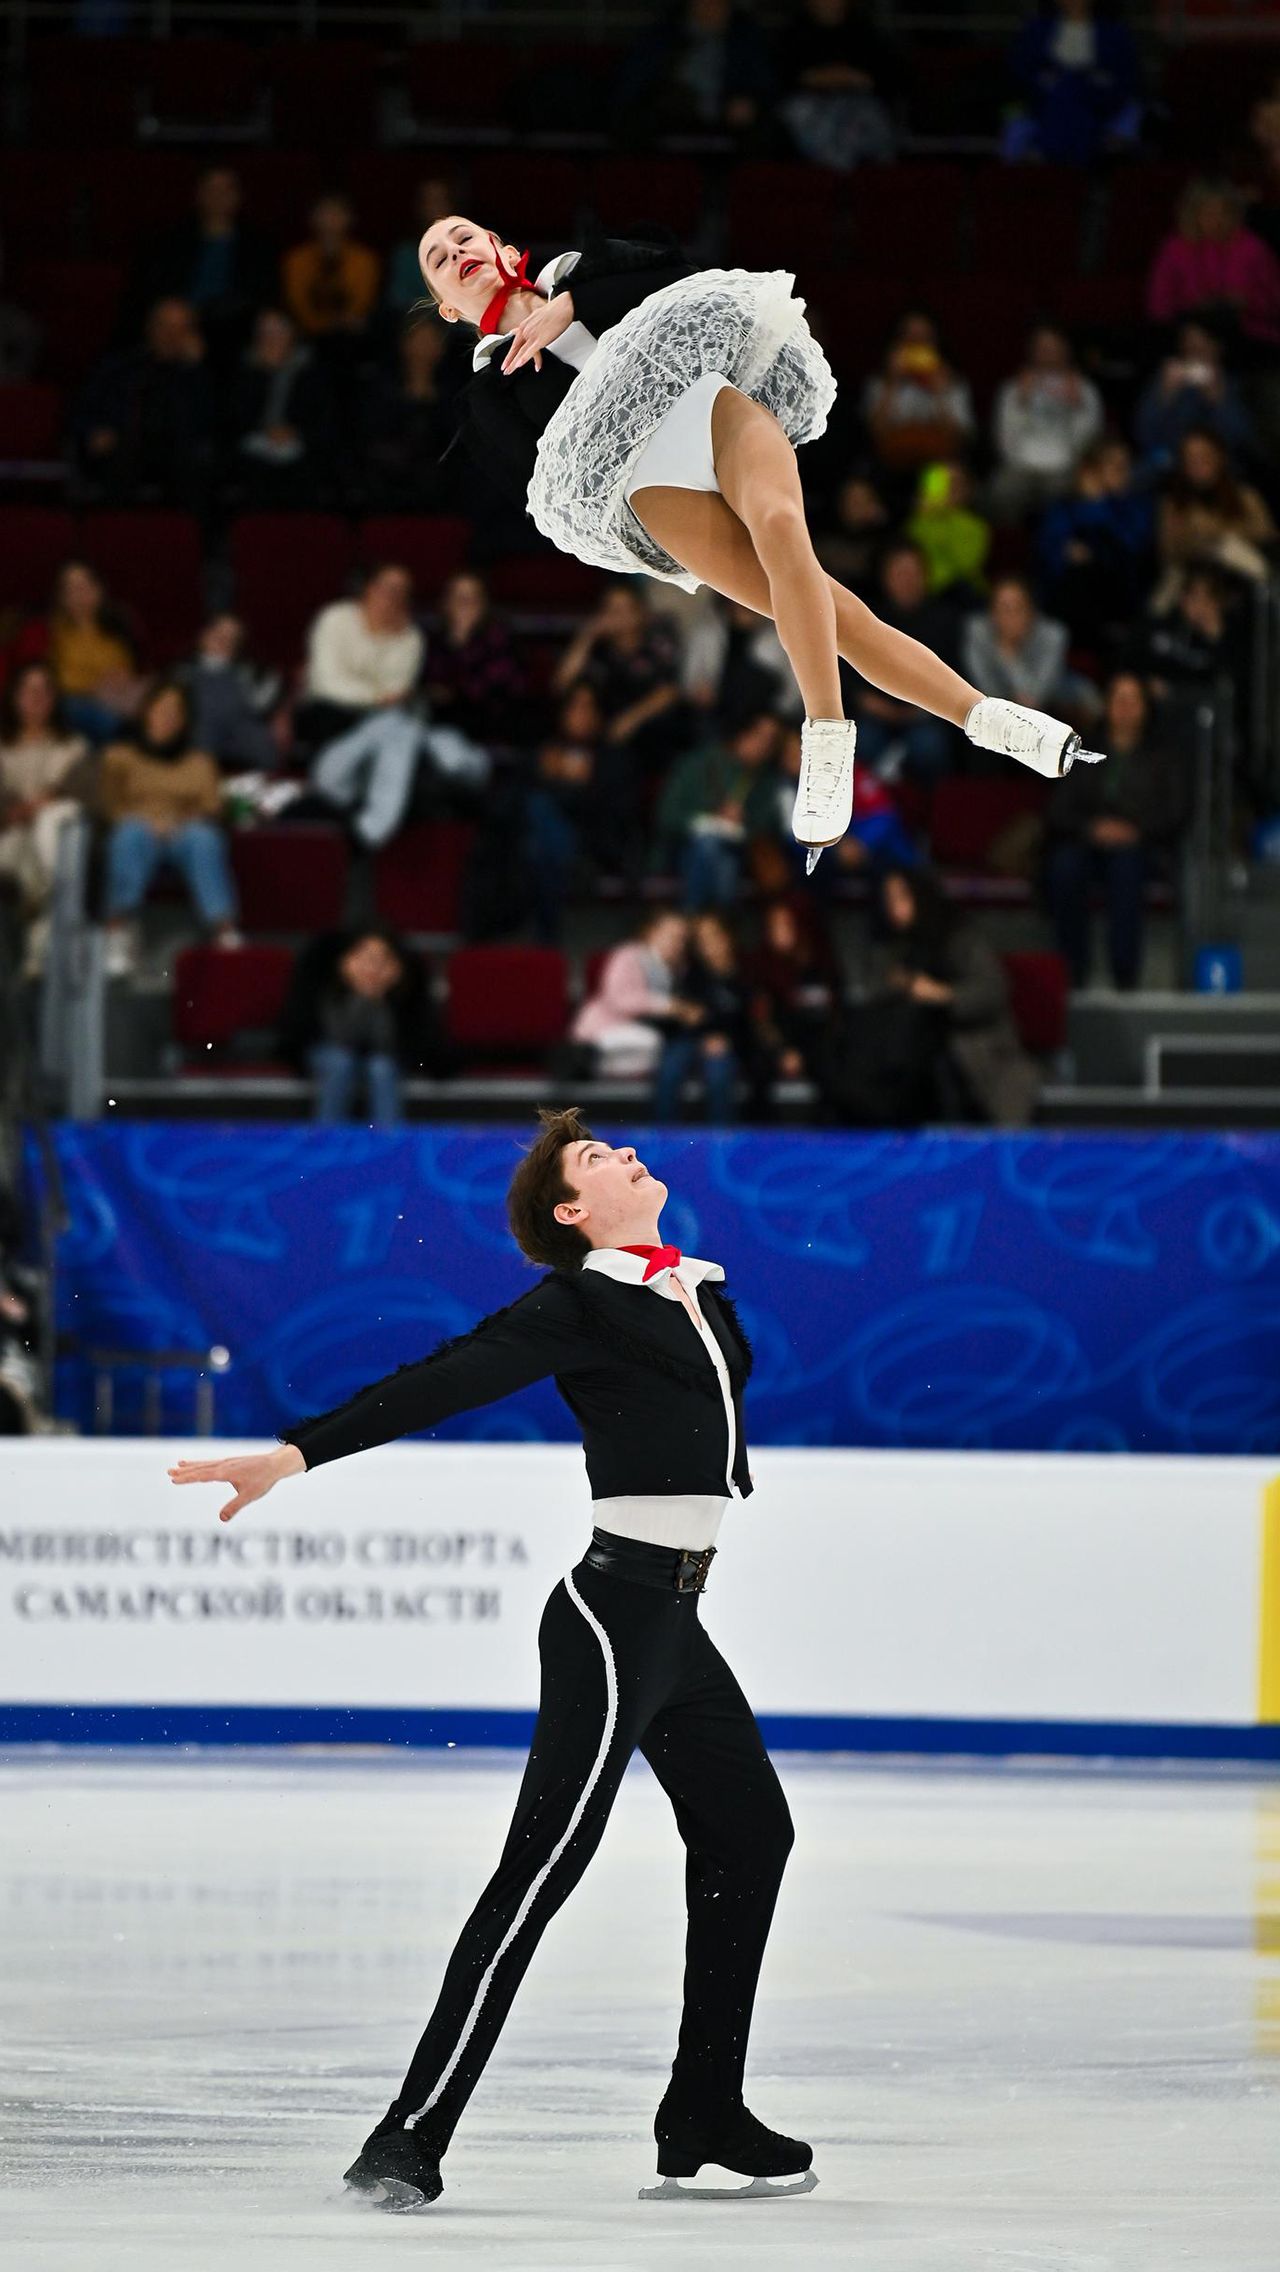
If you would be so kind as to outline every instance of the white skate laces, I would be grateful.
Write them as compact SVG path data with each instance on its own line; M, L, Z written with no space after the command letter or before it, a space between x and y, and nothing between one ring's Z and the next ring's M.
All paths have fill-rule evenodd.
M805 873L812 874L824 849L841 840L852 820L856 722L849 720L805 717L801 730L801 765L792 818L792 831L797 841L809 847Z
M1104 761L1106 753L1082 749L1080 736L1062 721L999 697L983 697L971 709L963 724L967 738L978 747L1017 759L1044 777L1053 779L1066 774L1076 760L1090 764Z

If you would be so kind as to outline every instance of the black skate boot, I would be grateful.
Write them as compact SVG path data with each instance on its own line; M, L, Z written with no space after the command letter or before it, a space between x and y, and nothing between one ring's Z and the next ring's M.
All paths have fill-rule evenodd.
M345 2186L367 2197L371 2203L392 2213L423 2208L438 2198L443 2190L439 2157L415 2131L405 2129L397 2117L390 2113L373 2130L344 2176Z
M806 2143L769 2130L737 2100L728 2110L711 2116L680 2110L665 2097L654 2123L660 2186L641 2189L639 2198L649 2200L679 2198L712 2199L764 2198L811 2191L819 2181L811 2169L812 2148ZM749 2178L747 2185L694 2187L678 2181L696 2176L704 2162Z

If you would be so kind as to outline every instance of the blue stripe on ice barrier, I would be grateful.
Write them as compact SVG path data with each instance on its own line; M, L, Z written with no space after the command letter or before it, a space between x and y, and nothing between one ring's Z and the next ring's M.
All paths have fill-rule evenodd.
M0 1704L0 1742L112 1745L389 1745L421 1748L528 1747L536 1718L532 1711L257 1706L43 1704ZM771 1749L881 1753L1258 1761L1280 1761L1280 1726L1201 1725L762 1715L758 1722Z

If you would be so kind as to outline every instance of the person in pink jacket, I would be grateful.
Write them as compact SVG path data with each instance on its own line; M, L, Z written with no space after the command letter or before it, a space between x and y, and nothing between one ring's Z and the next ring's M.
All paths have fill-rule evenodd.
M1268 350L1280 345L1280 262L1263 240L1243 224L1241 203L1232 186L1201 179L1189 183L1178 204L1176 226L1156 254L1147 282L1146 301L1148 314L1159 323L1172 323L1193 313L1228 319L1241 344Z
M592 1044L598 1049L608 1071L618 1076L647 1074L656 1064L662 1040L661 1020L668 1024L685 1016L698 1016L676 993L677 978L687 950L687 924L682 915L665 909L651 913L637 937L616 947L603 963L595 993L580 1008L571 1027L571 1041Z

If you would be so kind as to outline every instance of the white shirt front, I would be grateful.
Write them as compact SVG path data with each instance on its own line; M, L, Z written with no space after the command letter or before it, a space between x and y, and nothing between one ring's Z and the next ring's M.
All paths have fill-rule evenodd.
M701 1549L714 1543L728 1500L743 1497L731 1474L736 1454L736 1419L727 1367L716 1336L703 1315L696 1288L703 1279L723 1282L724 1272L720 1265L685 1254L676 1269L665 1267L646 1281L647 1258L619 1248L594 1248L582 1267L600 1272L622 1283L633 1284L685 1308L673 1279L678 1278L697 1315L697 1329L716 1372L726 1414L728 1441L725 1494L675 1494L651 1497L625 1496L595 1500L592 1511L602 1528L655 1544Z
M597 338L576 318L557 339L549 343L545 351L580 370L597 347ZM559 255L544 265L534 281L534 290L549 299L556 284L577 265L582 256L579 251L569 251ZM480 371L500 348L504 352L516 329L513 324L506 332L480 336L473 353L473 370Z

